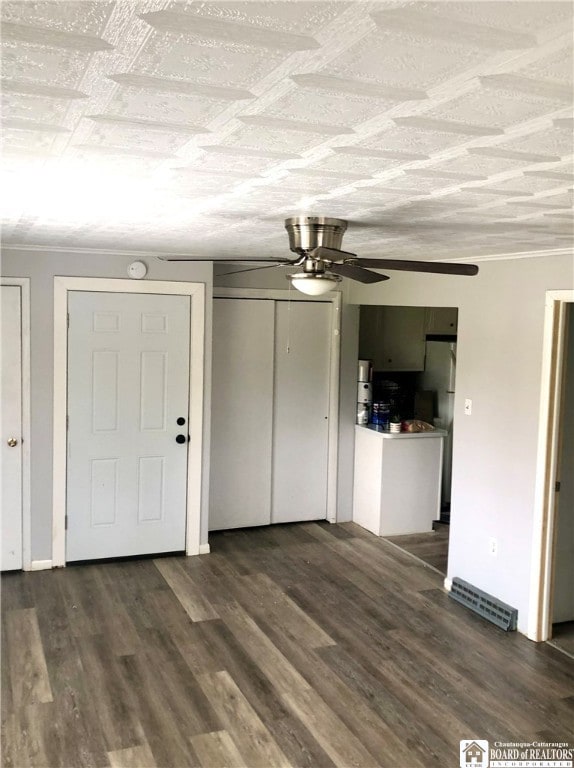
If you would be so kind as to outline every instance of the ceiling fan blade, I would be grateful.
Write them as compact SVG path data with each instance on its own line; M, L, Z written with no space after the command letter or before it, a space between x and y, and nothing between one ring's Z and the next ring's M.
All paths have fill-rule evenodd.
M352 264L357 266L370 268L408 271L472 276L477 274L479 270L478 266L472 264L460 263L449 263L434 261L426 261L382 259L358 258L353 260Z
M284 266L295 265L299 260L299 258L293 260L277 258L260 258L232 257L228 258L200 257L196 257L188 255L170 254L158 255L157 256L160 260L167 261L207 262L220 263L245 263L286 265Z
M375 283L390 279L389 277L363 268L363 267L351 264L334 264L329 267L329 271L339 275L345 277L364 283Z
M245 269L239 269L227 272L222 273L218 273L216 276L217 278L230 275L261 270L267 269L271 269L275 267L289 266L282 263L271 264L267 264L263 266L250 267Z
M311 251L310 250L309 256L314 259L321 259L336 262L351 258L356 258L356 254L322 246L319 246Z

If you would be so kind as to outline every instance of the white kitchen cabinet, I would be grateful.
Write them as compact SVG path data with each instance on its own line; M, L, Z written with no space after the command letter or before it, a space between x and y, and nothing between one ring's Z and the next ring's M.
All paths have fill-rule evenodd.
M359 358L373 360L373 371L424 371L425 345L425 307L402 307L362 305L360 312Z
M327 518L331 342L331 302L230 298L216 298L213 303L213 343L212 410L209 529L213 530Z
M353 497L353 521L379 536L387 536L431 532L433 520L440 518L440 498L444 437L446 433L442 429L432 432L392 434L378 431L371 427L355 426L354 490Z
M458 310L456 307L427 307L425 310L425 333L429 335L457 335Z

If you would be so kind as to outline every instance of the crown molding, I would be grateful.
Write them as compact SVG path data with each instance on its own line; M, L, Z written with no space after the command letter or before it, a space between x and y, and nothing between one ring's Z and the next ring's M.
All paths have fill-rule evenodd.
M566 248L545 249L537 251L512 252L502 253L498 253L476 256L470 256L463 259L444 259L444 261L467 261L478 262L502 260L510 260L525 259L541 257L574 256L574 247L568 247Z
M15 251L54 254L70 254L102 256L135 257L157 257L169 255L174 255L173 251L149 250L131 250L104 248L94 248L33 244L29 245L23 244L9 244L3 243L2 250L6 251L10 250ZM193 254L182 254L178 252L177 255L188 255L193 258Z
M159 258L171 255L189 256L192 264L194 254L176 253L171 251L127 250L111 249L62 247L36 244L31 245L19 244L2 244L2 250L7 251L26 252L52 254L74 254L88 256L113 256L131 258L146 258L154 257ZM480 255L472 255L460 257L451 257L441 258L435 260L446 262L478 262L500 260L509 260L556 256L574 256L574 246L551 249L546 249L535 251L511 252L504 252ZM211 259L207 256L200 256L197 260L203 262L212 261L216 264L219 260L216 256ZM241 262L241 257L237 257L237 262ZM253 260L246 256L245 261Z

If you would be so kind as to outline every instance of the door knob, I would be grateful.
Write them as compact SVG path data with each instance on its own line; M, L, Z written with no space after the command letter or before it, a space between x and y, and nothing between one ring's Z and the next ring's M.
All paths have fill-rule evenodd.
M186 442L187 442L186 436L182 434L178 434L175 439L177 443L182 444Z
M18 445L18 441L16 438L12 437L7 440L8 447L14 447Z

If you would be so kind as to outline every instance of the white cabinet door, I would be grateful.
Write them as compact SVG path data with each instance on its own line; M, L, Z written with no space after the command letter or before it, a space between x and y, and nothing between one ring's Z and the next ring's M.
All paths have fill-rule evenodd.
M270 519L273 387L274 302L269 300L215 299L213 303L212 435L211 440L209 529L213 530L269 524Z
M67 560L71 561L185 550L186 520L187 445L189 410L189 368L190 300L187 296L85 292L69 292L68 372L68 399Z
M323 519L327 517L328 432L330 359L331 349L331 303L277 301L275 309L275 373L273 431L272 506L271 522L278 523Z
M1 533L2 537L1 556L1 570L12 570L22 568L22 350L21 327L21 289L17 286L1 286L1 334L2 356L1 385L1 416L2 420L1 481L2 486Z
M327 518L328 421L330 389L331 303L240 299L215 299L213 313L213 365L210 488L210 530Z

